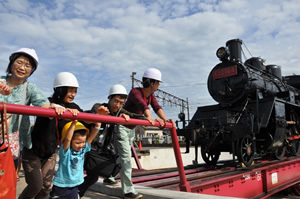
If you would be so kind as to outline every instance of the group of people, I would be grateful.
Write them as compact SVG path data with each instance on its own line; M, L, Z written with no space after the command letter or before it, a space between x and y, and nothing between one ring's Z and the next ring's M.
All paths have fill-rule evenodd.
M105 129L109 125L96 122L61 119L41 117L37 117L33 128L30 128L29 116L13 115L9 127L9 138L17 132L17 139L9 139L11 145L16 144L18 148L14 147L13 155L16 170L22 161L27 185L19 197L20 199L31 198L66 198L70 199L82 197L88 188L97 181L99 176L88 170L84 178L84 169L85 153L91 150L93 144ZM60 115L67 111L71 112L75 116L84 111L73 101L80 86L75 76L69 72L62 72L57 75L54 81L54 91L52 97L46 98L36 85L27 81L28 77L32 75L38 66L38 57L34 49L22 48L11 54L5 76L1 77L0 84L0 102L35 106L55 109L56 114ZM167 118L161 107L158 103L154 94L162 81L161 72L155 68L149 68L143 73L142 88L133 88L128 95L124 86L119 84L113 85L109 91L108 103L96 103L91 109L85 112L96 114L123 117L127 121L132 117L141 118L141 115L153 125L158 121L162 127L167 122L172 122L175 127L174 121ZM131 146L134 139L134 126L116 124L118 128L110 128L114 138L114 142L118 155L117 162L121 164L120 175L121 185L125 198L143 198L142 194L136 192L131 179L132 174L131 157ZM102 180L104 184L114 186L118 184L113 175ZM154 119L151 114L149 107L150 105L158 117ZM55 167L57 156L59 156L59 166L56 172Z

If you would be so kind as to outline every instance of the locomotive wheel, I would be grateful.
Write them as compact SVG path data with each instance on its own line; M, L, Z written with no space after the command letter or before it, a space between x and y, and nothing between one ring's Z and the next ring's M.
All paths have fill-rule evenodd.
M298 140L293 140L291 144L291 151L292 155L296 156L300 154L300 141Z
M219 158L220 154L220 152L218 151L210 151L207 146L201 146L201 154L203 159L207 164L211 166L215 166Z
M248 135L247 135L244 137L239 139L237 145L237 152L236 154L238 158L239 162L243 163L246 167L252 166L251 165L254 159L254 145L252 137Z
M281 159L285 156L286 150L286 146L282 146L284 147L277 148L274 152L274 155L276 159L281 160L283 160Z

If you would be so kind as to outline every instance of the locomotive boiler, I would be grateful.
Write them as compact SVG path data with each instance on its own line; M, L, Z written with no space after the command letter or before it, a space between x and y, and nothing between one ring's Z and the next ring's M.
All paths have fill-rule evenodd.
M201 145L201 154L204 161L210 165L215 165L219 158L221 152L230 152L233 156L233 162L237 156L238 161L246 166L250 166L256 157L271 156L280 159L287 155L299 155L300 151L300 90L300 76L294 75L283 77L281 73L281 67L277 65L266 65L264 59L257 57L252 57L243 62L242 57L243 50L242 47L243 42L239 39L234 39L226 42L226 47L220 47L216 54L220 61L210 72L207 83L209 92L212 97L218 104L207 106L198 107L187 128L193 132L193 142L197 145Z

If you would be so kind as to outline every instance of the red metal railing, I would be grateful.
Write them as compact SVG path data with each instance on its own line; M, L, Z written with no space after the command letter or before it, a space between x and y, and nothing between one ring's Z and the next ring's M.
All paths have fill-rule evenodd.
M5 107L8 113L27 115L47 117L60 118L75 120L73 119L83 120L95 122L116 123L124 125L132 125L153 126L147 120L131 119L127 122L124 118L111 116L86 113L81 112L77 116L73 116L68 110L63 114L59 116L56 114L54 109L49 109L38 107L29 106L12 104L2 102L0 105L0 111L2 114ZM190 184L187 182L186 178L182 159L178 140L177 135L176 128L172 126L172 123L168 122L163 128L169 128L170 132L171 132L172 144L174 152L178 170L180 179L180 183L179 186L181 191L191 192ZM161 126L157 121L154 126L159 127Z

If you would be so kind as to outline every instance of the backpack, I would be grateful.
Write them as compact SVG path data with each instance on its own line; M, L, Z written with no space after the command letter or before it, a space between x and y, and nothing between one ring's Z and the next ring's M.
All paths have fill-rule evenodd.
M116 157L118 156L116 148L114 145L114 136L115 124L106 124L104 130L101 132L99 134L95 139L93 143L92 142L93 147L91 148L95 148L96 151L101 154L105 154Z
M47 158L49 157L56 152L57 149L60 144L60 136L58 131L57 128L58 123L56 118L50 119L47 117L37 117L35 123L31 132L32 144L32 149L33 151L38 157L43 158Z

